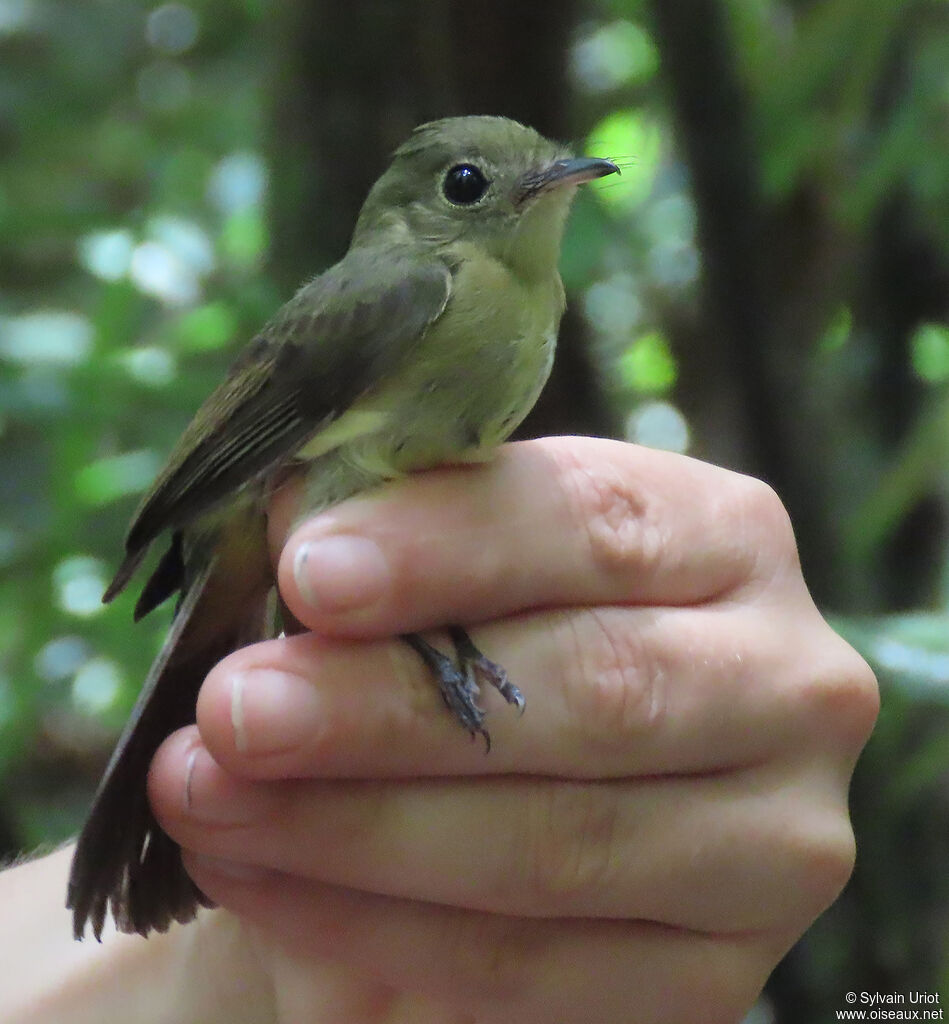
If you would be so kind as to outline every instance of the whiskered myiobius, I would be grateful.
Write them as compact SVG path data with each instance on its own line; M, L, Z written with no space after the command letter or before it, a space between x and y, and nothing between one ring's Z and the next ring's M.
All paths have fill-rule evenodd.
M575 158L531 129L502 117L444 119L417 127L371 190L360 213L349 250L340 262L301 288L246 347L223 382L201 406L136 512L125 540L126 555L103 599L108 602L123 590L158 536L170 533L170 544L145 584L135 609L136 620L173 594L179 595L173 624L102 779L73 858L68 894L76 937L82 937L87 921L98 938L109 909L120 929L145 934L193 918L199 905L209 903L184 871L178 846L157 826L146 797L146 775L155 750L171 732L194 721L197 692L211 667L234 649L275 634L273 580L265 533L266 496L276 476L294 467L305 476L305 509L314 513L391 478L439 464L485 461L531 409L550 371L564 297L557 266L564 223L577 185L619 170L608 159ZM414 634L405 636L436 677L445 702L468 731L486 737L477 682L493 684L511 704L524 702L501 668L483 656L460 627L448 628L456 653L451 659Z

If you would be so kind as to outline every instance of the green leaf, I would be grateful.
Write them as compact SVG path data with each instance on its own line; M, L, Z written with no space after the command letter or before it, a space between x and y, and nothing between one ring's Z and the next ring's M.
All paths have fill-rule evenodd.
M841 305L834 313L818 345L820 351L826 353L837 351L843 347L850 336L852 328L852 316L848 306Z
M911 362L914 370L920 378L931 383L940 383L949 379L949 327L939 324L929 323L920 326L913 335L910 341Z
M183 350L200 352L220 349L228 345L237 332L238 324L238 317L229 305L221 301L208 303L193 310L181 317L176 326L175 332L178 343Z
M652 191L662 156L661 134L658 122L645 112L628 109L613 112L601 120L588 135L587 152L612 159L620 164L623 175L618 179L612 176L592 185L592 190L605 205L616 212L625 212L641 204Z
M260 211L255 208L247 208L235 212L228 217L221 232L219 244L224 261L232 266L243 269L251 267L263 256L268 242L268 234L266 224Z
M76 473L74 480L76 494L87 505L100 506L127 495L141 492L152 480L160 467L160 458L154 450L144 449L100 459L85 466Z
M623 381L629 387L642 394L662 394L672 389L677 377L676 363L665 337L658 330L639 336L620 358L620 370Z

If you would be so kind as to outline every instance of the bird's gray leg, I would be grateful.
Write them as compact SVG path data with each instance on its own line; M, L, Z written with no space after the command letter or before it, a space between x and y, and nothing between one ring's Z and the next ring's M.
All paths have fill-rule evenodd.
M526 703L521 692L509 679L504 668L487 658L476 646L461 626L450 626L447 631L455 648L457 663L416 634L403 634L402 639L418 653L437 681L443 700L459 721L473 737L478 733L485 738L486 750L490 750L490 736L483 724L485 713L476 701L480 693L479 682L488 683L497 689L507 702L522 711Z
M443 700L461 724L473 737L478 734L484 737L486 749L490 750L490 737L483 725L484 711L477 703L479 688L472 672L456 665L453 660L434 647L417 634L402 634L401 639L415 650L432 673L438 683Z
M508 703L514 705L522 712L526 703L522 693L509 679L503 667L489 659L479 650L461 626L450 626L448 632L457 653L459 665L473 683L478 679L495 687Z

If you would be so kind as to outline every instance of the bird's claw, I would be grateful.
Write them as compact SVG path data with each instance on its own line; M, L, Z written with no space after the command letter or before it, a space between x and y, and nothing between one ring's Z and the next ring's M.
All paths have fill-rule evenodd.
M504 668L488 658L477 648L468 635L461 627L453 626L448 631L455 646L460 664L473 681L477 679L494 687L508 703L517 707L520 713L524 711L525 700L521 691L510 680Z
M523 712L525 701L522 693L509 679L503 667L484 656L461 627L453 626L448 629L457 655L457 663L415 634L407 634L402 637L422 658L437 680L443 700L461 724L473 736L482 735L488 752L491 745L490 735L483 725L486 711L476 703L481 691L479 683L493 685L507 702Z

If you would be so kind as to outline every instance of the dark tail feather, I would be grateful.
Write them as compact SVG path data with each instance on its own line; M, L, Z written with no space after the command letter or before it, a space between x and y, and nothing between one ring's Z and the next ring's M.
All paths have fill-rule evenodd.
M102 603L108 604L126 587L147 554L148 550L148 544L133 551L127 552L120 567L102 597Z
M162 832L151 812L146 795L147 770L156 749L171 732L194 721L197 693L210 668L229 652L263 637L267 630L267 587L255 580L253 593L233 593L222 607L221 592L231 582L215 578L213 563L194 578L177 612L169 634L147 678L129 720L109 762L76 847L69 880L67 905L73 912L74 937L82 939L87 920L98 940L109 910L121 930L146 935L152 930L165 932L173 920L186 922L194 918L198 905L211 905L184 871L178 846Z

